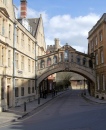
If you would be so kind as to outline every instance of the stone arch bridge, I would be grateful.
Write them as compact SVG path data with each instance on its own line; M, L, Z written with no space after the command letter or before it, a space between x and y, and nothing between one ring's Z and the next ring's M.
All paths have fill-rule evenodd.
M66 44L67 45L65 45L57 50L58 51L54 51L48 54L41 56L38 57L37 62L37 86L39 86L39 85L44 79L50 75L54 74L54 73L67 71L70 72L70 71L73 72L77 73L83 76L93 84L94 87L96 82L96 77L94 65L94 61L95 61L94 57L92 57L87 54L80 52L76 51L75 49L70 46Z

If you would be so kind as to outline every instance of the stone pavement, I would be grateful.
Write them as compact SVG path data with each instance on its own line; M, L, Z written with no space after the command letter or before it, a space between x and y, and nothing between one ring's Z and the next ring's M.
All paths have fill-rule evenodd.
M44 104L55 98L60 95L66 92L67 91L61 91L63 92L58 92L56 96L54 97L52 97L52 94L49 94L46 99L42 98L40 100L40 104L38 104L38 100L32 101L33 102L28 102L26 105L26 112L24 112L24 105L18 106L20 107L11 108L6 112L1 112L0 115L0 126L4 125L2 124L13 122L23 117L35 109ZM84 98L91 101L98 103L105 104L106 102L106 100L96 99L98 98L92 97L87 93L86 95L83 95Z
M40 98L40 104L38 104L38 100L37 99L31 102L26 103L26 112L24 112L24 104L23 104L20 106L13 108L8 109L8 111L6 112L1 112L0 115L0 126L7 123L13 122L23 117L35 109L44 104L55 98L60 95L64 93L65 92L67 91L61 91L63 92L58 92L57 95L56 94L53 98L52 95L53 94L49 94L46 99L42 98Z
M88 100L98 103L102 104L106 104L106 100L101 99L94 97L91 96L87 93L85 96L83 93L83 97Z

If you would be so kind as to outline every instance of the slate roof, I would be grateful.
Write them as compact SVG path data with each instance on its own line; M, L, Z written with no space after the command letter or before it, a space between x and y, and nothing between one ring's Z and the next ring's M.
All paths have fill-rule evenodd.
M40 18L32 18L28 19L29 23L32 28L32 32L34 37L36 37L37 30L39 23Z

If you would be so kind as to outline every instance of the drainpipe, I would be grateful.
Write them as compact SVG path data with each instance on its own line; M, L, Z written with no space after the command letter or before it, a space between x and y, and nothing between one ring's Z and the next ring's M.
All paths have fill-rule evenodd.
M16 42L16 30L17 26L16 22L14 22L14 26L13 39L13 107L15 107L15 56Z
M36 93L38 101L38 104L40 104L40 98L39 85L37 83L37 52L36 54L37 50L36 52L37 48L38 45L36 41L35 44L35 85Z
M35 85L36 95L37 93L37 56L36 52L37 46L37 42L35 42Z

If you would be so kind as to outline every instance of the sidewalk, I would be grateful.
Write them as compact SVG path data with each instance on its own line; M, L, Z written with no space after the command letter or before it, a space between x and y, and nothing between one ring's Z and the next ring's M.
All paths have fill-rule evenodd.
M81 95L86 99L100 104L106 104L106 100L99 99L91 96L87 93L86 95Z
M61 91L63 92L58 92L56 96L52 97L52 94L48 95L46 99L42 98L40 98L40 104L38 104L38 100L32 101L33 102L28 102L26 105L26 112L24 112L24 105L22 105L18 107L8 109L8 111L6 112L1 112L0 115L0 126L6 123L13 122L25 116L32 111L42 105L46 103L60 95L66 92L67 91Z

